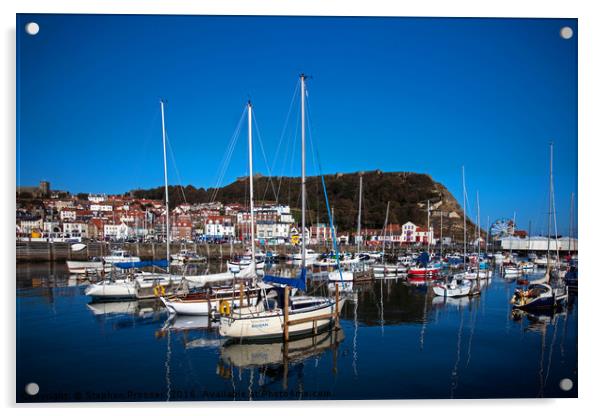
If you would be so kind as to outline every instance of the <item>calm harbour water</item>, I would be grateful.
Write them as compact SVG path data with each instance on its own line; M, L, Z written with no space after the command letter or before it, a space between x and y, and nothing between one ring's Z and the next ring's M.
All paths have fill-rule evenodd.
M426 287L414 287L400 280L380 280L355 286L353 296L345 304L341 321L342 329L291 342L285 356L282 343L223 345L214 324L205 317L178 317L172 320L155 300L96 304L84 295L85 286L69 279L65 265L37 264L17 264L17 402L55 401L132 401L310 399L408 399L577 397L577 295L571 295L568 308L552 316L514 316L508 302L516 285L495 275L479 298L444 299L434 297ZM28 396L24 388L30 381L40 385L39 395ZM560 380L570 378L574 384L570 392L560 389Z

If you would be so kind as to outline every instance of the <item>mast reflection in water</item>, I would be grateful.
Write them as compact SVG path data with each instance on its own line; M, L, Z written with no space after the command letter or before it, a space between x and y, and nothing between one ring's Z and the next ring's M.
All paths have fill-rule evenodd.
M292 340L285 346L281 341L256 344L224 343L217 331L217 323L207 317L170 317L156 300L92 304L84 294L85 283L70 279L62 265L40 264L17 268L17 401L147 401L210 400L456 398L549 397L577 397L577 295L572 295L568 308L550 315L532 315L512 311L507 302L517 283L495 276L484 286L480 297L451 299L434 297L429 285L413 286L400 280L386 279L348 286L342 294L348 298L341 316L341 330L323 332L313 337ZM24 386L31 382L40 384L40 394L32 397L25 395ZM312 286L317 293L328 292L328 284L317 280ZM570 378L574 384L571 391L560 390L559 381Z

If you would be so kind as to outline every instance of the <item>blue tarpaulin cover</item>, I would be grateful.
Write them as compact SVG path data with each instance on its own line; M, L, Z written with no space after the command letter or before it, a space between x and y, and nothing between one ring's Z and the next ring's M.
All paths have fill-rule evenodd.
M264 282L271 283L283 284L288 286L297 288L303 291L306 291L306 269L302 269L298 277L294 278L281 277L281 276L268 275L268 274L264 275L263 280Z
M422 252L419 257L418 261L424 268L429 263L430 259L428 253L424 252Z
M155 266L160 267L164 267L164 268L168 267L168 263L167 259L161 259L163 260L150 261L130 262L126 262L114 263L114 266L118 268L124 269L139 268Z

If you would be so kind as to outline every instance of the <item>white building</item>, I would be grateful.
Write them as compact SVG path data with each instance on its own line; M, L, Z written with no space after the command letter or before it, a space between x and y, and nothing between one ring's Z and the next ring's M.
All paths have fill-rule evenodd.
M63 225L63 234L66 236L88 238L88 225L84 223L76 222L64 222Z
M49 233L56 233L61 231L61 226L59 222L57 221L45 221L43 224L43 231Z
M96 203L100 203L105 201L106 199L106 195L104 194L88 194L88 200L91 202Z
M35 230L41 230L43 225L43 221L41 218L37 220L21 220L20 223L20 231L28 234Z
M62 209L60 212L60 219L63 221L75 221L77 216L77 215L75 210L67 209Z
M530 238L508 237L501 238L500 240L495 242L496 248L499 247L504 250L509 250L543 252L548 250L548 237L536 236ZM560 238L550 240L550 250L553 251L559 250L560 251L578 251L578 240L574 238L570 239L567 237L562 237Z
M432 226L428 232L426 228L420 227L409 221L402 225L400 240L400 242L408 244L418 243L427 244L432 244L435 239Z
M93 204L90 206L90 210L92 211L96 211L109 212L113 211L113 209L112 205L106 204Z
M104 236L119 240L124 239L133 234L133 230L129 226L124 223L119 224L104 224Z
M235 235L235 228L233 222L229 218L227 219L223 217L209 217L205 223L205 231L204 233L207 238L219 239L226 238L233 238Z
M288 223L265 221L256 223L256 238L261 241L261 240L265 240L268 242L283 243L289 238L290 232L290 224Z

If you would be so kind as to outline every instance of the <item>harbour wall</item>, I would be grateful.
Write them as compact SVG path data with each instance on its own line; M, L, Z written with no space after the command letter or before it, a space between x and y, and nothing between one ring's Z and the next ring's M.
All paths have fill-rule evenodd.
M19 241L16 246L16 262L37 262L56 261L77 260L84 261L92 257L99 257L108 255L113 249L121 249L126 250L131 254L139 257L143 260L154 260L166 258L166 243L123 243L118 245L105 242L91 242L85 243L85 248L77 251L73 249L73 243L57 242ZM170 254L174 254L185 248L210 259L229 259L246 251L246 247L241 244L211 244L203 243L189 244L171 243L170 248ZM269 246L269 250L281 254L291 253L299 249L286 245ZM327 250L324 246L316 247L311 247L320 252Z

